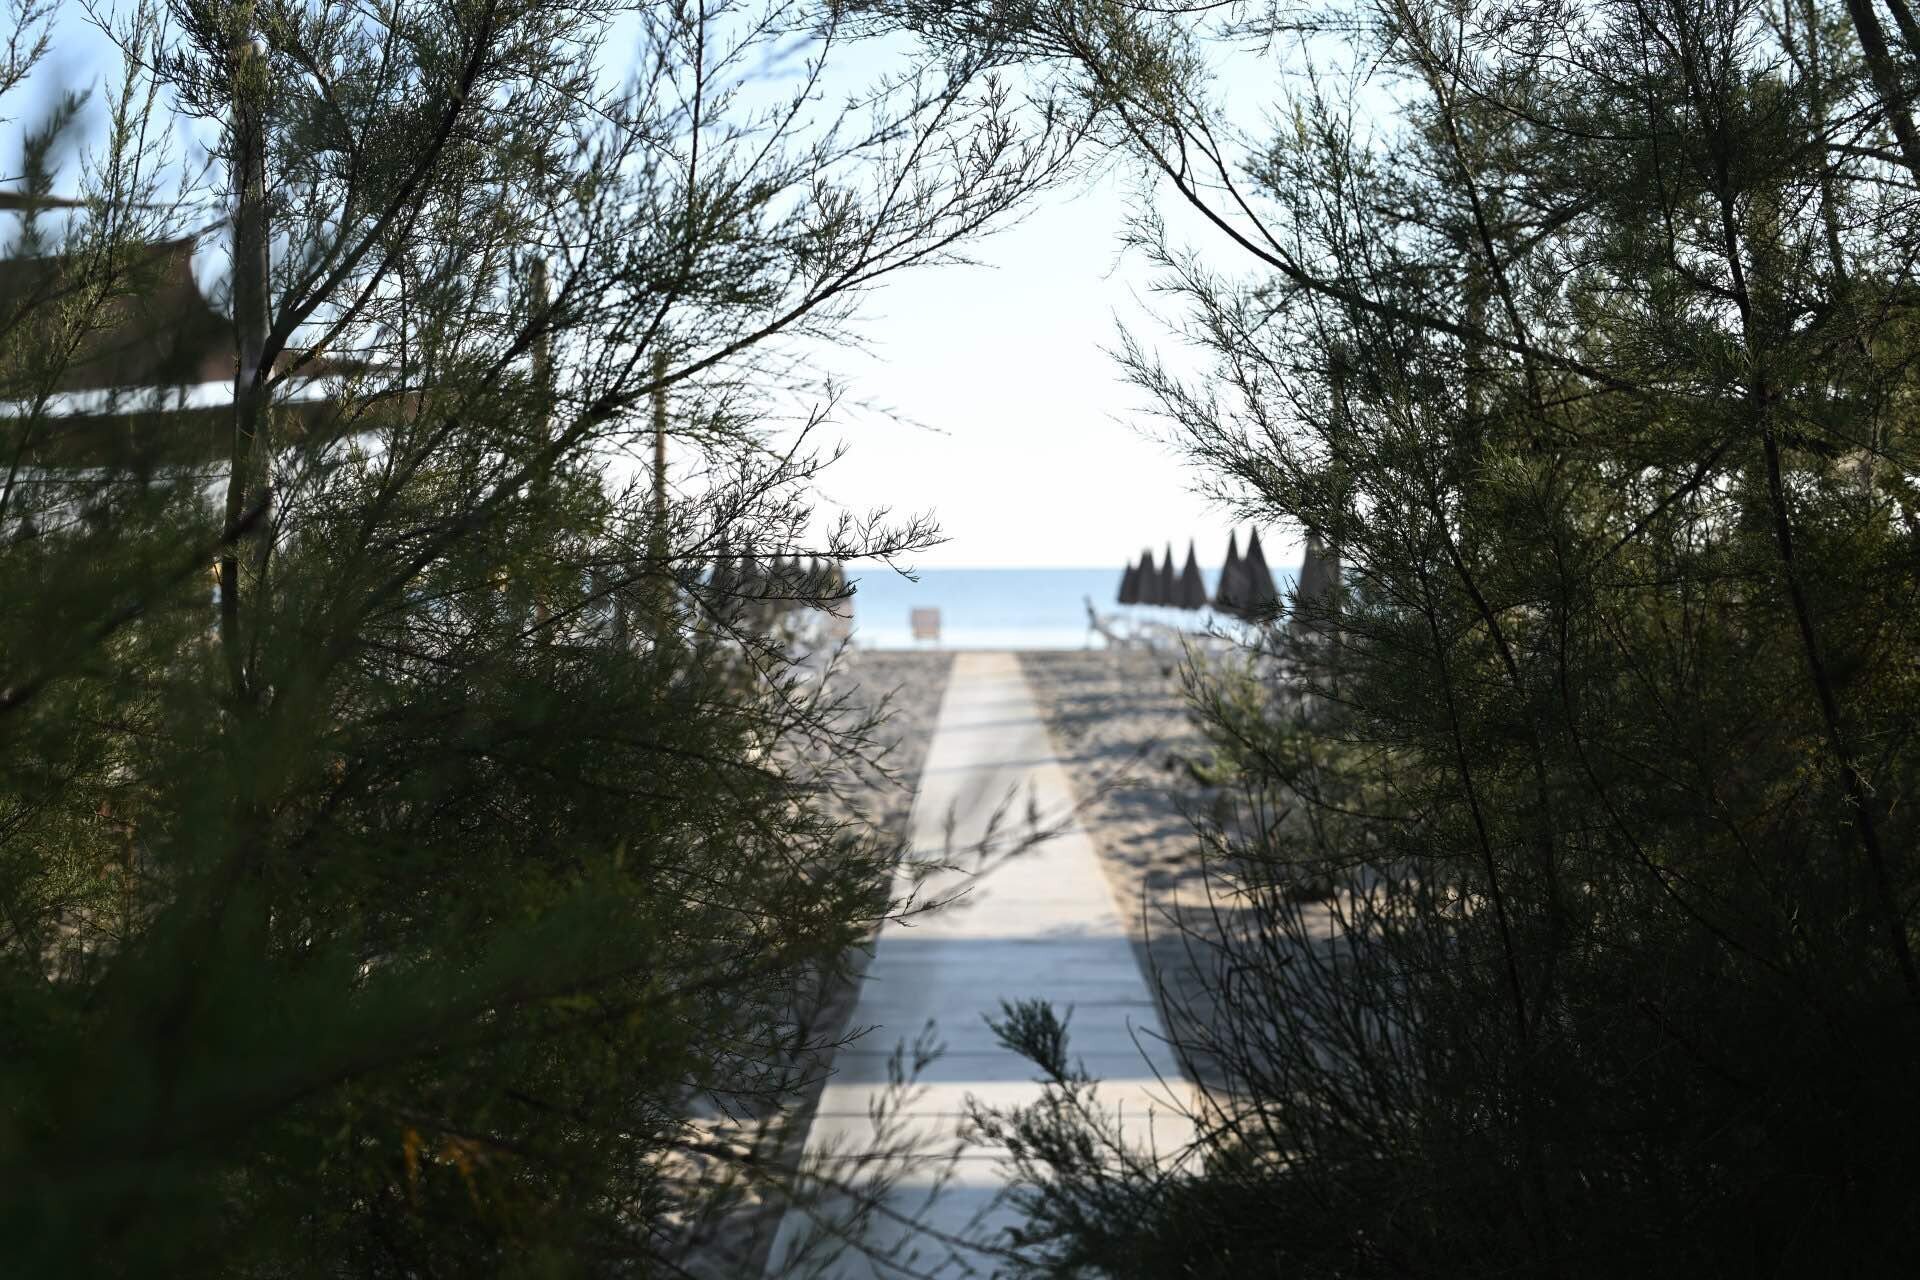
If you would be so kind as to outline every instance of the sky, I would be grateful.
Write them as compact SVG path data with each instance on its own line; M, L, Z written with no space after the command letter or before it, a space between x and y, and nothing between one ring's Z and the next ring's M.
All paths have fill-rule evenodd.
M976 265L940 267L897 278L878 291L864 310L873 359L848 358L843 369L855 393L898 409L925 428L851 411L836 424L849 454L822 478L822 496L853 508L886 501L899 510L933 510L950 541L921 559L926 566L1117 566L1170 542L1182 558L1188 538L1197 539L1202 563L1217 564L1224 554L1229 518L1195 493L1199 476L1156 436L1157 426L1108 353L1122 317L1142 339L1161 340L1160 324L1139 305L1146 275L1136 262L1115 263L1125 197L1111 178L1094 188L1052 193L1021 223L975 247Z
M898 512L932 510L949 541L918 559L926 567L1116 567L1171 544L1180 559L1192 538L1203 566L1223 561L1231 516L1197 494L1202 477L1159 437L1163 430L1107 351L1117 345L1121 325L1176 369L1199 370L1204 364L1168 334L1167 321L1146 306L1152 276L1137 255L1122 257L1120 241L1135 183L1110 173L1038 196L1022 218L968 247L971 263L910 271L891 277L868 299L858 326L872 357L846 356L837 370L850 384L850 397L896 408L904 422L850 408L833 425L849 452L820 482L821 498L854 510L885 502ZM1272 564L1296 561L1299 539L1286 529L1260 529ZM1181 227L1180 210L1167 210L1170 226Z
M1157 427L1108 354L1120 321L1183 368L1194 364L1141 302L1149 278L1141 263L1116 259L1128 195L1113 175L1039 197L1024 219L971 246L972 264L923 268L893 277L870 295L855 325L867 352L844 349L831 356L847 389L844 407L817 443L842 442L847 454L820 478L818 492L824 512L888 506L897 514L932 512L948 541L914 560L921 567L1117 566L1171 543L1180 557L1193 538L1203 565L1216 566L1224 556L1229 517L1197 495L1200 476L1154 435ZM111 49L75 8L61 19L46 79L71 86L105 63ZM7 162L17 161L20 121L36 105L34 84L7 103ZM1290 530L1262 528L1271 563L1296 560L1298 540ZM862 405L888 406L893 414L869 411Z

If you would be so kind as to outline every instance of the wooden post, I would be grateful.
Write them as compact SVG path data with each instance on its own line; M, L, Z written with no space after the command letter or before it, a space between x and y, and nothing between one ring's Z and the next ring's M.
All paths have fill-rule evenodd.
M232 180L234 189L233 294L237 362L234 385L234 431L230 452L225 514L229 529L237 524L250 505L258 501L265 481L258 438L264 419L268 374L265 351L270 325L270 252L266 201L264 99L264 53L252 40L243 38L233 51ZM243 699L252 697L239 628L240 561L238 544L226 546L219 562L221 643L235 695ZM265 533L255 533L257 547L268 546Z
M552 392L552 344L547 313L550 301L549 267L545 257L535 257L530 266L529 289L533 310L532 319L541 326L532 349L532 370L536 385L543 396L550 397Z
M654 389L652 399L654 438L654 467L653 486L654 514L657 536L664 538L666 511L666 452L667 404L665 384L668 368L668 362L665 349L655 351L653 362Z
M535 257L531 265L529 283L532 322L541 326L532 350L532 372L541 415L536 446L543 454L552 446L552 413L553 387L552 344L547 312L550 302L549 268L545 257ZM533 515L538 520L553 462L548 459L536 470L532 486L535 496ZM534 622L537 634L544 640L550 612L544 591L535 589L533 601Z
M270 248L267 223L263 106L264 85L255 82L265 55L250 41L236 50L237 79L233 119L235 196L234 265L233 291L239 364L236 374L236 403L245 395L250 407L263 387L267 376L261 367L270 323L269 296ZM244 430L255 426L244 413L237 417Z
M663 647L673 627L673 590L668 564L670 550L667 527L666 458L667 411L666 380L668 369L667 353L663 345L655 350L652 363L653 380L652 409L654 440L653 490L653 530L650 542L650 553L657 584L654 614L654 639L657 647Z

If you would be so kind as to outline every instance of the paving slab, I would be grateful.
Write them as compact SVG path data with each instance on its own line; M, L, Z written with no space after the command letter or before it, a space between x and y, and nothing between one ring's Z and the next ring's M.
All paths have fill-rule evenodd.
M1035 1066L998 1044L983 1015L998 1015L1003 1001L1041 998L1068 1012L1069 1055L1102 1083L1097 1095L1133 1146L1170 1153L1190 1142L1192 1130L1180 1113L1190 1102L1095 848L1073 815L1073 794L1016 659L1011 654L969 653L956 657L910 818L914 865L949 864L928 877L904 869L898 890L954 905L881 930L850 1021L866 1034L839 1052L807 1138L806 1160L856 1186L887 1168L895 1175L862 1196L823 1196L815 1207L789 1209L768 1260L767 1277L804 1275L836 1280L993 1276L1005 1266L1006 1232L1023 1220L1007 1197L1002 1151L967 1136L970 1108L1027 1105L1042 1097ZM800 1266L794 1259L827 1222L859 1214L858 1243L822 1265ZM944 1046L905 1089L895 1087L901 1046L910 1065L915 1041ZM1045 838L1012 852L1030 834L1030 815Z

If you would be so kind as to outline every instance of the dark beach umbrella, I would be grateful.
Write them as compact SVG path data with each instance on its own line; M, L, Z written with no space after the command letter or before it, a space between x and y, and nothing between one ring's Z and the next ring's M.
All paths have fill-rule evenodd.
M834 596L840 589L840 576L837 562L829 558L810 557L808 562L810 583L813 591L820 596Z
M1159 594L1159 575L1150 551L1143 551L1139 564L1134 569L1134 599L1130 602L1139 605L1155 605L1160 603Z
M1325 543L1317 531L1308 530L1299 577L1295 585L1291 628L1296 635L1322 632L1340 586L1341 566L1337 548Z
M723 596L733 593L737 583L737 571L728 542L723 536L716 547L712 570L708 582L709 589L716 595Z
M817 557L809 557L807 564L807 587L809 595L822 607L831 611L839 591L837 584L837 566L835 562Z
M1159 579L1157 603L1163 606L1179 607L1179 584L1170 543L1166 545L1164 560L1158 572Z
M1189 550L1179 579L1176 603L1181 609L1195 611L1205 608L1208 602L1204 580L1198 565L1193 543L1190 539Z
M1296 601L1317 608L1338 584L1338 561L1327 549L1316 531L1308 530L1300 576L1295 592Z
M1229 544L1213 601L1216 611L1232 616L1242 616L1246 591L1246 570L1237 546L1237 532L1230 531Z
M842 575L838 563L830 559L820 559L813 562L813 586L818 595L830 601L839 596L843 589Z
M756 626L763 608L760 598L765 587L765 568L758 560L751 546L747 544L735 555L731 580L732 597L728 604L733 618L738 623Z
M1259 541L1258 531L1254 530L1250 536L1247 554L1241 563L1245 582L1245 593L1242 603L1242 616L1251 618L1270 611L1278 601L1278 594Z
M1130 605L1137 603L1138 591L1137 567L1130 563L1124 569L1117 595L1117 604Z

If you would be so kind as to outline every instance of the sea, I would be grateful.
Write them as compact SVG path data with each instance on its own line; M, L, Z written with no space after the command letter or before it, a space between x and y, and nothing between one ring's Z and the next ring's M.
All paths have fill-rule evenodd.
M1165 623L1202 629L1216 620L1210 609L1197 612L1119 605L1116 600L1123 568L929 568L916 571L917 582L885 567L852 566L848 575L854 586L854 643L862 648L893 649L935 646L912 638L909 613L918 607L940 610L940 649L1073 649L1101 647L1100 637L1088 626L1087 601L1104 617ZM1273 568L1275 585L1283 594L1292 587L1296 570ZM1218 567L1202 569L1210 594L1217 583Z

